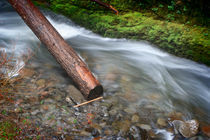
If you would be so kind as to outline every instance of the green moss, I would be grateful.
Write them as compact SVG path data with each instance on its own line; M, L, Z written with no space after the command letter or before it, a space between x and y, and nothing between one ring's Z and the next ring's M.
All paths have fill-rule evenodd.
M54 0L48 8L52 10L63 14L70 18L78 24L87 28L106 37L125 38L140 40L146 40L151 42L168 52L178 56L188 58L198 62L200 62L210 66L210 57L209 53L210 49L210 31L207 27L193 26L170 22L156 19L155 17L147 16L152 14L136 12L122 12L117 16L112 13L99 10L93 10L89 8L81 8L82 2L83 4L86 2L82 1L80 3L74 4L57 1ZM117 3L110 3L114 5ZM80 4L80 7L76 6ZM118 2L117 0L114 1Z

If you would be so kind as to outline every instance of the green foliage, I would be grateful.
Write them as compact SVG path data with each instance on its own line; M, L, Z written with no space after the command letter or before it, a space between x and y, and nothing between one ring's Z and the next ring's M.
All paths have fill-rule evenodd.
M157 12L158 10L158 8L152 8L152 11Z
M77 23L95 32L108 37L137 39L141 39L149 41L155 44L161 48L175 55L191 59L195 61L210 65L210 54L209 56L210 44L209 39L210 37L208 28L200 26L196 24L196 26L191 26L192 22L185 22L187 25L176 23L169 22L162 20L157 20L152 17L146 15L152 15L148 13L130 12L120 12L120 16L117 16L112 13L101 8L90 9L86 7L83 7L85 2L82 0L81 1L75 0L77 3L77 5L62 3L53 1L50 7L54 11L62 13L70 18ZM182 9L175 9L175 1L170 1L165 9L170 9L171 12L167 13L165 16L168 21L174 21L177 14L182 15ZM117 0L106 1L109 2L114 6L118 6L122 9L127 5L120 6L117 4L121 3ZM159 8L153 8L150 10L160 13L163 7L158 5ZM140 1L145 5L150 3L152 1ZM130 2L129 0L126 4ZM81 7L76 6L80 5ZM59 6L56 5L59 4ZM139 4L136 5L139 6Z
M160 5L159 3L159 7L162 8L165 6L161 4Z

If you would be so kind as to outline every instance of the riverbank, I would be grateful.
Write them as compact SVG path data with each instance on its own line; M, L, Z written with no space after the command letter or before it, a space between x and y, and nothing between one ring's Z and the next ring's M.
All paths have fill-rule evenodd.
M197 62L207 64L205 65L210 65L210 40L209 42L210 35L210 31L207 27L203 27L194 25L182 24L168 21L160 20L154 18L148 13L144 13L128 11L121 11L118 16L109 11L103 9L99 10L98 5L92 5L96 7L95 9L87 7L80 7L68 3L53 1L49 4L45 4L36 2L37 5L48 8L55 12L60 13L70 18L76 23L97 33L105 37L118 38L125 38L137 40L145 40L151 42L156 45L160 48L168 52L177 56L187 58Z

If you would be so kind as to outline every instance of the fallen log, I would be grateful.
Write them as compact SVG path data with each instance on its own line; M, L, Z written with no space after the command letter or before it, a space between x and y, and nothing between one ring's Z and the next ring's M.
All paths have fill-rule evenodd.
M49 51L66 71L68 74L76 84L81 92L87 100L90 100L100 96L103 94L103 88L101 85L89 70L86 65L81 59L75 52L72 47L69 46L66 42L40 11L34 5L30 0L8 0L9 2L22 18L24 21L31 29L39 39L45 45Z
M91 0L93 1L104 7L109 9L115 12L115 13L117 16L119 12L117 11L119 10L117 10L112 6L99 0Z

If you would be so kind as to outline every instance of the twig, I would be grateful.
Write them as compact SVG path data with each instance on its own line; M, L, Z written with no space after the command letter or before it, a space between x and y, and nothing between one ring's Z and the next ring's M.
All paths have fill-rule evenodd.
M96 98L92 100L85 102L82 103L77 105L73 106L74 108L79 107L81 106L92 102L95 101L102 99L104 97L100 97Z

